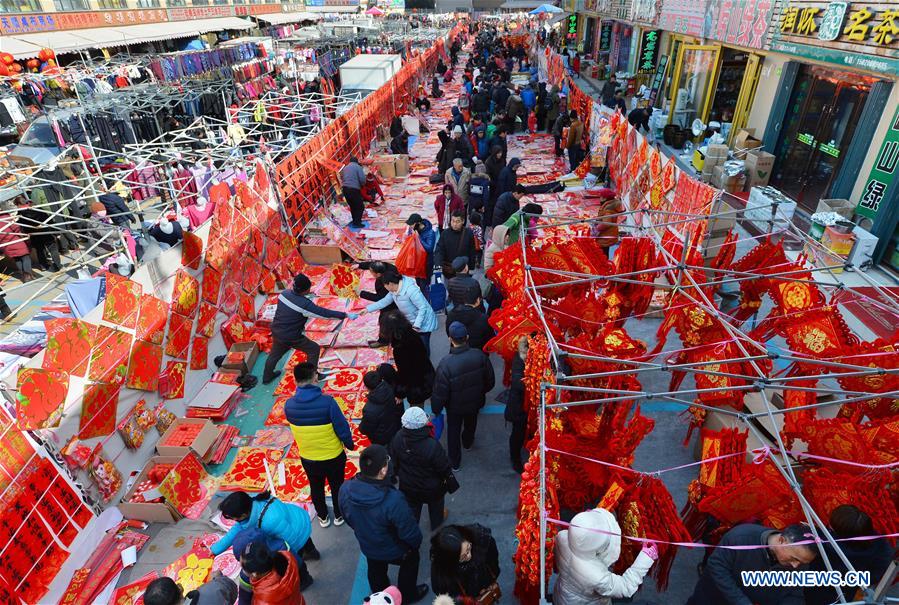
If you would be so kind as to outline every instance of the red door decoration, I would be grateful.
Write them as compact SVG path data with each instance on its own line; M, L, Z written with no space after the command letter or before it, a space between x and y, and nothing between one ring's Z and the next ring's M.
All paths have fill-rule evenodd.
M63 407L67 394L69 377L65 372L31 368L21 368L18 373L16 417L19 428L23 430L54 428L58 426L62 416Z
M115 384L94 383L86 386L84 391L79 426L78 438L83 440L106 436L112 433L116 427L116 418L119 392L121 387Z
M206 267L203 272L202 295L203 300L213 305L218 305L219 301L219 292L222 280L222 276L219 271L211 267Z
M166 343L165 354L178 359L187 359L193 321L192 318L185 317L176 313L171 313L169 321L169 329L168 338Z
M166 370L160 380L160 394L166 399L176 399L183 398L185 390L186 363L181 361L167 361Z
M122 280L108 285L103 314L103 320L128 328L134 328L136 324L140 298L142 291L142 287L139 283L129 280Z
M190 232L184 232L182 246L182 265L196 270L199 269L203 251L203 243L201 238L195 234Z
M91 364L88 378L94 382L112 383L120 383L125 380L132 341L132 336L126 332L101 325L97 327L97 334L94 347L91 356Z
M215 325L215 320L217 312L217 308L209 303L201 302L199 308L198 319L197 323L196 334L210 338L214 335Z
M128 388L146 391L156 391L158 387L158 381L163 357L162 346L138 340L133 345L126 383Z
M337 264L332 267L329 277L329 293L335 296L346 298L358 298L360 280L358 271L355 271L351 265L343 264Z
M96 326L80 320L67 318L60 318L44 321L48 338L47 345L42 363L43 369L63 371L76 376L83 377L87 371L92 347L96 332Z
M142 294L140 301L140 308L135 335L137 339L158 344L162 344L164 335L166 322L169 311L169 305L162 300L154 296L147 294Z
M208 339L202 336L195 336L193 339L193 343L191 351L190 366L190 370L199 370L207 368L208 362Z
M242 447L238 450L231 468L222 478L220 489L224 491L233 491L237 490L250 491L259 491L266 488L268 484L266 476L266 461L269 469L269 473L273 473L284 454L283 450L263 448Z
M171 305L173 311L187 317L193 318L199 302L199 281L183 269L179 269L176 273Z

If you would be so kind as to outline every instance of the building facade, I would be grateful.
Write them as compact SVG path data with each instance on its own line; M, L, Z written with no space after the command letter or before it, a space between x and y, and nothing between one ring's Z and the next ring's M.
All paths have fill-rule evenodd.
M855 203L858 223L879 237L876 259L899 270L899 182L893 178L899 159L899 16L895 2L836 2L805 0L584 0L578 11L582 26L577 43L589 55L651 88L655 107L667 116L667 121L687 128L695 120L728 124L730 142L743 129L749 129L775 159L770 183L797 201L800 209L811 214L821 199L842 198Z

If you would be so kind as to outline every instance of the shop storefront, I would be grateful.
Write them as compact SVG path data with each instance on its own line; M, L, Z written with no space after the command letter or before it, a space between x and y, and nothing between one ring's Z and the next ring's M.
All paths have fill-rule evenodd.
M722 124L722 134L729 138L747 123L764 57L758 54L728 46L697 44L677 36L670 45L675 49L672 77L667 91L670 102L669 122L687 128L697 119L706 124L713 120Z
M634 28L630 25L626 23L618 21L612 21L612 38L609 59L609 65L611 65L614 72L628 72L634 33Z
M763 137L764 148L776 156L770 183L796 200L802 210L813 213L822 198L852 198L866 157L870 154L877 130L885 117L884 110L899 71L899 60L890 44L899 41L899 36L890 33L896 28L883 27L893 12L888 3L808 2L784 2L775 9L769 46L771 50L796 57L783 66ZM891 236L896 224L877 223L888 218L879 214L870 227L884 240ZM881 251L885 250L886 242L881 240Z

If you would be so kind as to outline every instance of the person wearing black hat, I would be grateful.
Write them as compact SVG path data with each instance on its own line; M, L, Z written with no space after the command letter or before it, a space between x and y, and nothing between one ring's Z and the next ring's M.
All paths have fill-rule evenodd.
M467 290L463 293L462 302L447 312L446 323L446 332L449 337L449 328L455 321L465 325L469 335L469 346L483 351L486 344L495 334L493 328L489 325L482 301L480 290Z
M353 529L361 550L367 561L369 586L372 592L382 591L392 584L387 573L390 565L400 566L397 585L401 591L403 603L416 603L426 596L429 590L426 584L417 584L420 559L419 550L423 537L418 524L404 496L392 485L389 466L390 458L385 447L378 445L372 445L361 452L359 460L360 472L352 479L344 483L340 491L339 500L346 521Z
M463 256L459 256L452 260L453 277L446 281L446 288L448 297L453 307L464 304L467 292L477 292L479 295L481 291L480 285L475 278L471 276L469 269L469 257Z
M502 193L498 198L494 207L492 217L492 226L495 227L504 223L520 209L520 201L525 196L526 190L522 185L515 185L513 190Z
M452 264L454 259L458 257L474 258L476 253L475 238L471 230L465 226L465 213L461 211L456 211L451 216L449 229L445 229L441 234L435 250L435 263L441 267L445 280L455 275Z
M308 318L342 319L359 317L354 313L346 313L323 308L316 305L307 296L311 288L311 281L307 276L301 273L294 278L293 289L284 290L279 296L275 316L271 325L271 330L273 339L272 348L265 363L263 375L263 384L268 384L280 375L282 371L275 371L276 366L285 353L291 349L303 350L307 356L307 361L317 367L320 354L320 346L305 335L305 325Z
M441 361L437 369L431 397L432 412L438 417L445 408L448 414L446 419L448 453L454 470L459 470L461 463L461 452L460 445L469 450L473 445L479 412L486 402L486 396L495 386L495 377L492 365L487 355L478 349L470 347L468 330L462 323L454 322L450 326L448 331L451 343L450 353Z

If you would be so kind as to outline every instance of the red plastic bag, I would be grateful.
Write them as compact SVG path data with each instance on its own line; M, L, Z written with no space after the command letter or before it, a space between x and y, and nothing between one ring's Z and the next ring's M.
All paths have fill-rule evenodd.
M427 274L427 253L420 242L418 235L412 232L405 240L400 249L396 259L396 265L400 274L411 277L420 278L426 278Z

